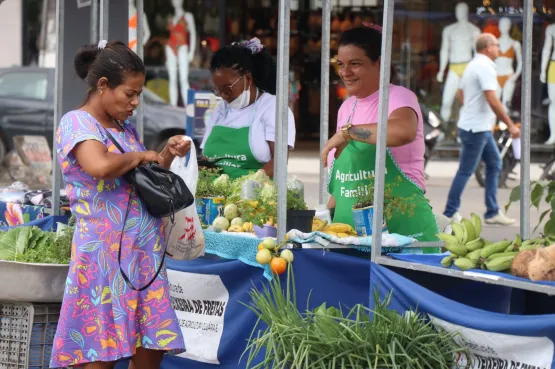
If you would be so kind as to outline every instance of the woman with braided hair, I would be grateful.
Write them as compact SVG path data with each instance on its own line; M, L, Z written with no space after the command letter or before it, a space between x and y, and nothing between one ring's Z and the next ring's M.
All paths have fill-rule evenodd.
M263 171L271 178L274 173L274 150L276 119L276 77L277 69L276 62L256 37L248 41L240 42L219 49L212 57L210 65L214 87L213 93L223 99L210 115L201 147L207 160L213 163L233 179L258 171ZM295 124L292 111L288 109L288 144L290 151L295 146Z

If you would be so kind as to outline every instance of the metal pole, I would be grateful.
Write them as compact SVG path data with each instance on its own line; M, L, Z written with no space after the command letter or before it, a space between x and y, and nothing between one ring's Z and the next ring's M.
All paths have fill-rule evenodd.
M55 89L54 115L53 130L53 142L57 143L56 135L58 125L63 113L62 100L63 73L64 67L63 63L64 49L64 38L63 29L65 0L56 0L56 36L57 40L56 47ZM52 215L60 215L60 190L62 185L62 181L60 167L55 152L52 167Z
M91 15L90 36L91 44L94 44L99 42L99 7L98 0L91 0Z
M144 33L144 24L145 20L143 16L144 12L144 0L137 0L136 4L137 24L137 54L140 58L144 60L144 49L143 45ZM139 134L140 139L143 140L144 136L144 96L142 93L139 98L139 105L137 115L137 125L136 127Z
M99 38L103 40L108 40L108 36L109 14L109 0L100 0L100 36Z
M320 104L320 151L321 153L329 137L329 97L330 77L329 72L330 68L329 64L330 58L330 40L331 18L331 5L330 0L322 0L322 33L321 56L321 86L320 93L321 97ZM328 200L328 191L327 187L328 181L328 169L320 165L320 181L319 204L326 204Z
M218 38L219 36L220 43L220 47L223 47L226 43L226 36L227 38L226 31L226 0L219 0L219 29L220 27Z
M384 0L383 27L381 53L381 63L379 93L379 102L377 140L377 153L375 167L374 214L372 228L372 243L371 260L374 261L377 257L381 256L381 243L383 219L384 191L386 153L387 127L389 100L389 90L391 69L391 53L393 24L394 0Z
M274 177L278 190L278 209L277 213L278 225L278 243L285 241L287 212L287 172L288 150L288 111L289 55L290 21L290 0L279 0L278 42L277 77L277 90L276 95L277 99L276 116L276 132L274 173Z
M531 199L530 176L530 138L531 116L531 96L532 92L531 88L532 80L532 45L533 23L533 1L525 1L523 4L524 8L523 29L523 57L521 105L521 159L520 163L521 171L521 179L520 183L521 187L520 216L520 232L523 239L530 239L530 207Z

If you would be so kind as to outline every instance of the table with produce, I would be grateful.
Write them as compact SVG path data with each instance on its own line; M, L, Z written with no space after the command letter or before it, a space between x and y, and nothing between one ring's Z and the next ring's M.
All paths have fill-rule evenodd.
M196 203L206 243L206 256L187 261L166 259L174 306L188 347L187 353L165 359L163 369L176 369L185 366L195 369L213 368L215 363L225 368L248 367L271 360L286 367L363 368L451 368L456 361L484 359L474 345L476 338L467 332L459 333L450 324L484 330L488 335L498 331L497 326L488 327L469 321L460 322L453 312L466 310L465 316L488 316L488 302L506 294L502 287L471 281L458 280L442 291L437 286L437 274L434 282L417 284L408 277L369 261L370 239L346 224L335 224L319 217L322 209L310 212L305 204L302 183L297 180L288 182L288 239L282 245L276 242L277 191L273 182L261 172L234 180L211 169L199 169ZM481 218L474 214L459 224L451 224L451 231L438 235L444 242L448 254L420 255L405 253L405 246L415 241L398 235L383 234L384 252L400 260L423 262L417 258L434 258L445 267L481 273L512 273L542 283L552 283L554 251L551 245L555 240L549 221L541 237L530 240L519 239L493 242L481 238ZM71 218L68 224L57 224L52 230L29 226L11 227L0 235L0 278L13 288L3 288L1 302L32 302L36 307L46 303L59 303L63 294L75 224ZM479 304L453 293L459 283L473 283L472 290L482 300ZM365 251L365 257L356 257L332 251L334 245ZM535 336L543 331L532 324L528 327L528 336ZM294 248L292 244L304 246L318 243L320 250ZM31 343L30 352L51 343L47 342ZM555 368L543 361L533 361L538 367ZM207 306L220 306L220 313L211 313ZM520 324L516 316L506 315L516 325ZM528 321L545 317L527 316ZM534 346L538 351L544 347L543 343ZM55 320L48 325L55 330ZM44 329L35 324L32 329ZM494 341L505 342L497 336ZM0 336L0 355L3 340Z

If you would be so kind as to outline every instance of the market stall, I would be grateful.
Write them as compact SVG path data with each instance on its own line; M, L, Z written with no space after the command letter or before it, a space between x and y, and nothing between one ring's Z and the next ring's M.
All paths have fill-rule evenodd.
M384 232L385 167L389 70L394 2L385 0L384 11L380 88L380 106L372 226L371 236L343 224L327 223L307 209L298 186L287 182L287 124L277 125L275 184L259 174L235 182L217 174L201 172L197 189L197 211L206 228L203 234L206 255L190 261L167 260L173 307L177 313L187 347L187 353L165 359L162 367L171 369L185 366L193 368L224 367L248 367L246 356L241 360L253 332L256 336L259 328L271 333L280 328L269 321L266 328L256 327L257 313L244 305L254 306L255 290L283 282L289 291L291 271L295 272L294 301L284 300L288 309L297 311L299 329L314 329L312 313L336 320L341 313L332 309L370 306L391 315L390 319L424 329L428 318L448 332L463 331L462 339L456 340L451 336L437 336L438 340L453 346L440 348L459 352L458 362L474 359L481 363L473 367L488 367L489 363L514 363L515 367L555 368L553 345L555 327L545 323L555 321L552 315L523 316L509 314L515 312L513 295L520 289L555 295L555 283L512 277L499 271L459 270L457 258L466 256L467 251L451 260L456 267L447 267L440 262L453 254L417 255L424 248L442 247L445 243L419 243L411 238ZM31 367L32 358L40 354L41 360L36 367L47 367L55 320L40 321L42 305L21 303L17 310L13 302L2 303L2 316L32 326L32 334L49 330L41 342L25 337L25 349L3 351L0 344L0 362ZM289 0L281 0L279 11L277 121L287 121L288 85ZM27 231L26 241L15 242L12 261L19 257L28 262L39 251L38 240L49 236L54 245L61 236L55 233L44 236ZM521 185L521 243L530 238L529 207L531 201L529 171L524 170ZM330 1L323 1L323 32L322 65L326 67L329 59L329 23ZM529 167L529 108L523 116L522 166ZM321 103L321 148L327 139L327 104ZM525 50L529 50L531 3L525 14ZM467 236L459 241L465 246L478 238L477 223L473 223L475 235L469 236L470 227L463 229ZM326 203L326 171L322 170L320 202ZM264 352L250 352L251 364L266 360ZM59 175L55 166L53 192L59 193ZM347 324L361 325L378 323L361 322L342 315ZM290 224L297 211L304 212L300 223ZM329 81L329 68L322 68L322 83ZM525 67L523 77L529 86L530 70ZM529 94L523 93L523 107L529 106ZM56 123L62 112L59 92ZM9 335L9 345L22 338ZM395 335L394 328L386 324L383 328ZM530 63L530 53L525 51L525 65ZM387 359L374 352L376 362ZM59 304L59 295L47 302ZM310 350L305 347L307 358L314 359ZM492 253L483 257L485 267ZM318 310L325 302L330 309ZM59 203L54 196L55 215ZM389 306L381 306L389 295ZM322 94L322 102L327 101L327 92ZM277 357L282 354L267 346ZM476 250L487 248L484 241ZM141 12L142 2L138 0L137 9ZM522 351L512 348L522 344ZM208 187L209 182L220 188Z

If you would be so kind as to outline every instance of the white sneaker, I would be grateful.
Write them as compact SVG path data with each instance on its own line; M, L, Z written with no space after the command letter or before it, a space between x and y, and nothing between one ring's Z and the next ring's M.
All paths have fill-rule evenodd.
M495 224L502 225L506 226L514 224L516 221L515 219L508 218L506 215L501 212L500 211L497 215L491 218L487 219L485 219L485 223L490 224Z
M456 211L450 219L450 220L455 223L461 223L462 219L461 213L457 212Z

